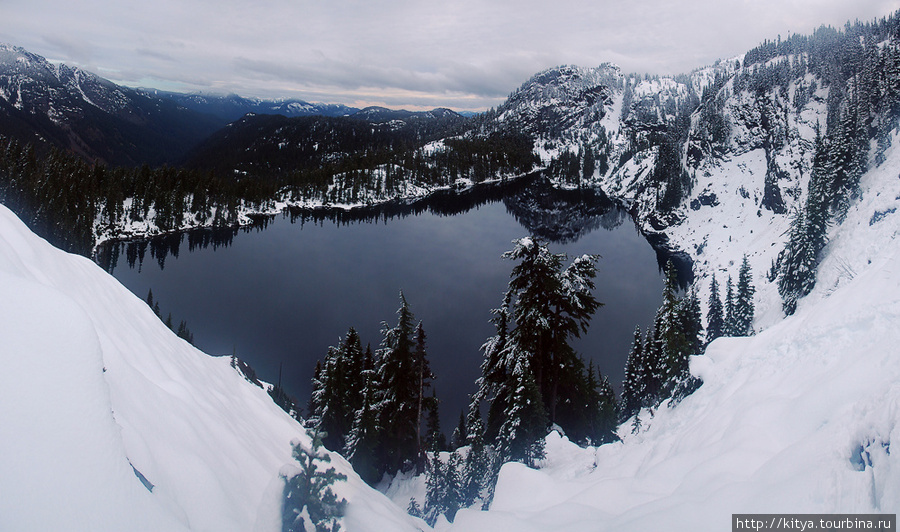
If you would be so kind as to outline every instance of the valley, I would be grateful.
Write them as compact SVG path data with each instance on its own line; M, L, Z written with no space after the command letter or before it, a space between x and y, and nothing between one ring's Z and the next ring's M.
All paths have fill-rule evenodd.
M631 74L612 64L551 67L534 74L497 106L472 116L445 109L411 111L132 89L9 45L0 45L0 264L6 365L0 423L13 434L0 447L0 529L25 530L65 528L119 530L130 517L149 530L301 530L312 521L322 530L660 530L719 530L733 513L893 513L900 505L896 440L900 400L898 240L900 225L900 12L881 19L768 40L742 54L678 75ZM296 492L330 460L335 470L318 494ZM199 349L175 335L168 311L191 326ZM60 502L57 514L38 510L50 499Z

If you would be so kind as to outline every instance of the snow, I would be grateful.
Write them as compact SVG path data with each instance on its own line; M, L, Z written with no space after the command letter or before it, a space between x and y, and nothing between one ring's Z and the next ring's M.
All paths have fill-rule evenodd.
M548 458L539 472L514 463L503 466L491 512L461 511L450 530L666 530L721 530L735 513L894 513L900 506L900 459L888 446L900 436L900 326L900 216L894 215L870 226L868 216L884 196L889 204L900 201L899 158L895 152L891 163L868 174L863 199L834 237L832 253L823 264L825 285L800 304L799 312L751 338L722 338L712 343L705 356L693 357L691 369L705 384L676 408L661 407L651 418L645 413L644 430L630 435L628 425L622 430L623 442L582 450L554 434L548 437ZM856 273L829 287L832 256L858 256L849 267Z
M292 462L290 440L310 441L300 426L272 402L266 393L231 368L229 357L209 357L175 336L143 302L86 258L60 252L32 234L6 207L0 207L0 337L4 338L0 348L4 369L0 382L0 531L64 530L243 531L280 529L281 467ZM349 478L334 489L349 501L346 528L359 531L414 530L419 525L385 497L364 484L341 457L335 455L332 464ZM138 471L152 487L151 492L138 477Z
M749 338L719 338L700 356L692 357L691 372L704 380L702 387L676 407L641 412L642 428L632 435L630 423L620 428L621 442L583 450L555 433L547 437L547 457L539 471L516 464L503 465L491 511L461 510L449 531L718 530L728 526L732 513L895 513L900 506L900 459L890 444L900 438L900 232L900 137L895 136L885 163L862 178L861 193L842 224L832 229L814 292L802 300L795 315L783 320L773 308L763 311L764 330ZM698 235L709 243L710 264L739 266L743 253L767 258L783 224L783 217L756 214L754 203L731 191L721 191L722 208L701 207L692 221ZM766 164L756 149L732 158L709 183L728 188L739 182L756 191ZM773 287L757 272L762 297L772 307L781 306ZM731 213L733 226L721 229L722 213ZM676 240L690 242L690 233L675 233ZM730 245L725 235L736 236Z
M728 274L734 279L745 253L751 262L756 290L756 337L718 339L691 361L691 372L703 379L703 387L676 407L641 412L641 429L632 434L630 422L620 429L621 442L583 450L555 432L547 437L546 458L537 471L515 463L503 465L491 511L460 510L453 524L438 520L436 531L723 530L733 513L894 513L900 506L900 453L889 451L900 435L900 161L900 135L895 135L885 163L863 175L860 194L841 225L832 226L814 291L799 302L796 314L784 320L776 287L765 274L784 244L790 217L760 207L768 162L757 131L748 126L757 111L748 95L729 97L725 112L734 129L725 156L704 161L697 170L690 202L715 193L717 204L683 209L681 221L665 229L672 244L693 256L704 306L712 273L723 291ZM278 530L282 482L278 474L292 463L289 442L297 437L309 442L299 425L230 367L228 359L209 357L173 335L144 304L88 260L59 252L30 233L7 209L0 207L0 332L4 370L0 383L0 530ZM331 463L349 478L334 490L350 501L343 527L349 531L424 530L429 527L403 512L411 496L424 503L423 478L398 478L381 493L367 487L339 455ZM820 89L799 114L789 114L790 141L769 155L789 176L778 181L788 210L802 203L808 179L815 123L824 123L827 89ZM647 149L601 180L604 190L633 203L639 181L653 165L656 153ZM669 98L682 97L686 86L666 78L642 82L635 95L666 91ZM608 132L618 132L622 96L617 91L602 121ZM707 85L717 69L696 71L690 83ZM140 221L125 228L136 234L153 233L157 228ZM540 144L544 160L565 148ZM430 190L410 187L402 195L417 198ZM275 212L288 205L284 198L265 207Z

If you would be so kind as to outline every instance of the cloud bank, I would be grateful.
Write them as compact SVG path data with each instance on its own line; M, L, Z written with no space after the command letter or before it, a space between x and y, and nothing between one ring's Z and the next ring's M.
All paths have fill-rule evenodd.
M0 39L55 60L78 65L123 84L173 90L240 94L245 96L299 98L309 101L422 109L443 106L461 110L483 109L497 104L535 72L561 64L597 65L604 62L618 63L626 72L669 74L684 72L740 54L762 41L794 33L808 34L822 24L841 27L847 20L872 20L900 9L900 0L754 0L701 0L681 3L668 0L560 0L556 2L529 0L459 0L435 1L387 0L383 2L304 0L159 0L152 2L93 0L66 3L56 0L4 0Z

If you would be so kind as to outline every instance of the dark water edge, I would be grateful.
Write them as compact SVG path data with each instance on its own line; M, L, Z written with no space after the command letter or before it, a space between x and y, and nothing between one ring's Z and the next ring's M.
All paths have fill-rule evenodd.
M437 193L420 200L395 202L356 209L291 209L277 216L256 216L252 225L240 228L198 229L145 240L104 244L98 251L97 261L143 299L151 288L164 316L171 311L176 324L184 318L194 333L197 346L210 354L236 354L252 365L263 380L275 382L282 366L284 386L305 405L314 364L352 325L374 349L379 346L381 322L394 323L401 288L427 332L437 392L442 399L442 423L449 434L474 385L481 359L480 346L491 333L490 310L497 307L513 264L500 258L513 239L531 234L550 242L551 251L570 254L600 253L597 296L606 306L599 310L587 335L576 342L576 349L619 386L634 325L647 328L660 301L661 282L660 269L672 255L662 241L656 249L649 247L625 210L597 189L555 190L539 174L513 181Z

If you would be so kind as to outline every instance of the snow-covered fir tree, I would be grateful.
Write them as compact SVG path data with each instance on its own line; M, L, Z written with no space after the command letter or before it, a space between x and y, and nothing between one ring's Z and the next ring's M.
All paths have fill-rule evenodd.
M718 285L714 273L710 285L710 293L708 303L707 319L706 342L708 343L723 335L725 323L724 311L719 293Z
M346 475L337 472L333 466L321 471L320 464L328 464L332 458L322 449L322 433L317 430L311 433L311 447L307 448L298 441L293 442L292 456L299 464L299 470L283 478L285 482L283 493L282 518L282 530L286 532L307 532L312 528L317 532L338 532L341 528L341 519L345 513L346 501L337 497L331 488L335 482L346 480Z
M642 398L645 394L644 386L645 382L645 369L644 365L645 359L643 353L644 349L641 331L639 326L636 325L631 349L626 359L625 376L623 385L622 398L621 415L626 419L632 416L640 410L642 402Z
M729 275L726 282L725 307L725 316L723 334L725 336L737 336L736 311L736 304L734 287L731 275Z
M420 449L419 432L421 410L419 409L420 389L420 376L417 372L422 366L417 364L415 350L415 332L414 317L406 300L401 291L400 298L401 304L397 312L398 322L394 328L384 323L382 327L383 338L377 362L378 388L378 401L376 405L380 424L383 429L380 445L383 466L387 472L395 472L415 463L418 458Z
M734 336L749 336L753 334L753 322L755 310L754 298L755 288L752 282L752 274L748 259L745 254L739 272L737 288L736 299L734 306Z

